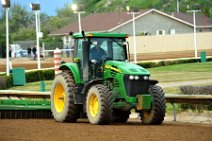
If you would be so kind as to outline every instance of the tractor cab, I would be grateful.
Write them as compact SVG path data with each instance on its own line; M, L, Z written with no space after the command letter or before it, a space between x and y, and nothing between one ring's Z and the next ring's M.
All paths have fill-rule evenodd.
M101 33L90 33L84 34L84 38L81 33L78 33L73 35L74 40L75 39L74 43L74 47L73 62L77 63L81 73L83 74L83 81L86 82L95 79L103 78L103 74L104 62L108 60L121 61L127 61L126 37L128 37L128 35L127 34Z

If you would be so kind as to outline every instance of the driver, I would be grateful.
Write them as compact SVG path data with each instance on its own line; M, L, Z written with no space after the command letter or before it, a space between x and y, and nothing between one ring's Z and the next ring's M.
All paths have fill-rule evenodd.
M102 61L102 57L105 56L106 52L105 54L105 50L100 47L101 43L99 40L93 48L91 48L90 53L90 60L94 59L98 62L100 63Z

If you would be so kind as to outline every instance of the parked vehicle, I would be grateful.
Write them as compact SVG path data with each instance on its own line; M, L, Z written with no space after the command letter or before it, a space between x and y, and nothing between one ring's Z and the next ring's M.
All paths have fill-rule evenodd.
M27 54L27 50L23 50L22 48L16 51L16 57L19 58L23 57L27 57L28 53Z
M11 56L12 58L16 58L17 56L17 51L21 49L21 46L18 44L11 44L10 46Z

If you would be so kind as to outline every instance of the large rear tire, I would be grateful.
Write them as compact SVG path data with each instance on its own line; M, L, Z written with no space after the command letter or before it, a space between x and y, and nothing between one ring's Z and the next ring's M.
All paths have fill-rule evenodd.
M150 125L158 125L162 124L163 121L165 116L166 108L166 101L163 91L160 86L155 85L151 85L149 88L149 92L152 96L153 97L152 106L151 110L145 111L140 112L140 116L143 124Z
M56 121L63 122L76 122L76 121L79 117L82 110L81 105L78 105L74 104L75 85L74 79L72 74L71 73L67 71L64 71L57 76L56 77L54 81L51 93L51 108L53 116Z
M97 124L99 125L103 124L107 124L111 122L112 118L112 110L113 98L108 88L105 86L101 84L96 84L98 85L94 85L89 89L86 100L86 111L88 119L91 124Z

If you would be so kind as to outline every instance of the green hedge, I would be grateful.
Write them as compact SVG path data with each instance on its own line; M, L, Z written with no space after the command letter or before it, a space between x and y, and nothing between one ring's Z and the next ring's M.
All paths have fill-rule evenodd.
M178 89L180 89L180 93L182 94L193 95L212 95L212 86L182 86ZM212 105L208 105L194 104L180 104L180 108L184 111L189 110L201 112L205 110L212 110Z
M45 80L53 80L54 78L54 71L53 69L51 70L43 70L31 71L26 73L26 80L27 84L29 82L33 82Z
M45 80L53 80L54 78L54 70L52 69L48 70L41 70L26 72L26 82L33 82ZM195 59L186 59L182 60L173 60L167 61L151 62L147 62L139 63L137 64L145 68L149 68L163 66L171 65L176 64L190 63L197 62L197 60ZM0 77L0 89L6 89L12 86L12 76L8 77L4 75L1 74ZM207 61L212 61L212 58L207 58ZM198 61L200 61L199 59Z
M33 82L47 80L53 80L54 78L54 70L52 69L48 70L38 70L34 71L26 72L26 80L27 84L29 82ZM13 81L12 75L8 76L2 75L0 77L0 89L6 89L12 87L12 82L13 84L12 79Z
M6 89L10 87L12 87L12 77L10 76L0 76L0 89Z
M181 60L172 60L166 61L152 62L142 62L137 64L145 68L150 68L164 66L172 65L177 64L191 63L198 62L196 61L200 62L199 58L198 60L194 59L185 59ZM212 58L207 58L207 61L212 61Z

